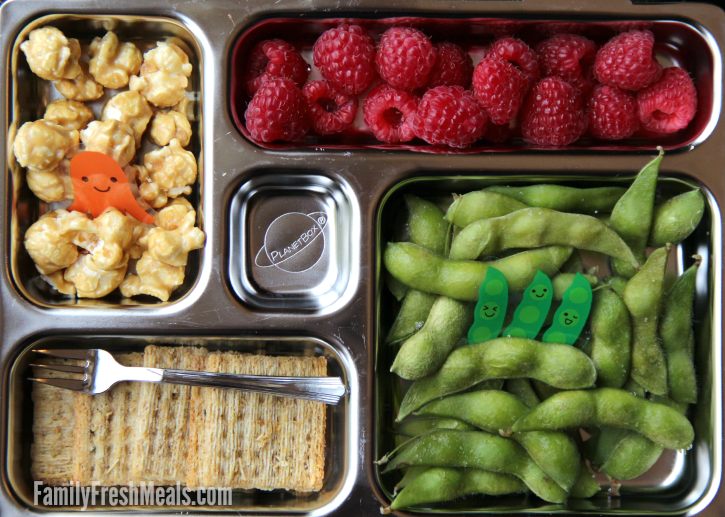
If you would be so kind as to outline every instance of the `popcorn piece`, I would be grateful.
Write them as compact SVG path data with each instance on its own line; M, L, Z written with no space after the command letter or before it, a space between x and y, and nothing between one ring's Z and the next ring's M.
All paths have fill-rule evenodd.
M124 87L128 84L130 76L138 74L143 60L141 53L133 43L128 42L120 43L117 36L109 30L102 39L97 37L92 42L89 49L90 60L90 71L97 82L108 88L117 89Z
M64 79L53 83L58 92L67 99L78 101L91 101L100 98L103 94L103 87L95 81L88 71L88 65L84 62L79 63L82 72L72 79Z
M147 253L152 258L160 262L174 266L186 266L189 251L204 247L205 235L199 228L194 227L196 215L195 211L189 209L183 205L179 204L163 210L173 210L173 214L160 215L159 220L170 229L157 227L150 230L146 239L148 249ZM180 213L186 211L180 222L178 220Z
M151 126L148 137L155 144L161 146L166 146L174 138L179 140L182 147L186 147L189 143L192 133L191 126L188 120L184 114L178 111L171 111L167 112L161 111L157 111L151 122Z
M137 149L140 145L142 136L153 114L153 111L146 100L136 91L127 91L118 94L111 98L104 106L101 119L104 121L113 119L128 124L133 130Z
M14 153L21 166L44 171L57 169L69 148L79 144L78 131L70 131L63 127L44 120L24 123L18 132L13 145Z
M74 263L78 257L77 243L84 241L86 237L85 232L91 233L95 231L95 225L87 216L78 212L68 212L64 210L57 210L43 215L26 231L24 243L39 272L44 275L49 275Z
M79 131L87 126L88 123L94 120L94 115L92 110L84 104L73 100L60 99L52 102L47 106L43 119L54 124L59 125L70 131Z
M76 289L74 284L65 280L64 275L64 271L60 270L53 273L49 275L43 275L42 278L58 291L63 294L70 295L76 295Z
M82 247L91 253L90 257L85 261L93 264L94 269L106 271L118 268L127 263L129 257L128 252L135 243L139 235L135 232L138 223L115 208L109 207L93 221L96 227L96 232Z
M153 259L147 250L136 264L136 275L130 274L122 281L120 286L121 294L125 297L129 297L141 294L145 294L157 297L163 301L167 301L174 289L182 284L184 280L184 266L173 266Z
M21 44L20 48L25 54L29 65L32 71L43 79L51 81L58 81L64 79L73 79L81 73L79 62L81 50L78 40L66 38L59 29L52 27L46 27L31 31L29 40Z
M131 127L127 124L111 119L104 121L95 121L88 124L87 128L80 132L80 139L88 151L95 151L111 155L115 158L120 158L126 162L130 162L134 158L136 147L134 133Z
M189 212L193 212L194 209L190 202L184 197L178 197L170 202L167 206L158 212L157 222L157 226L166 230L171 231L178 229L181 225L185 217Z
M138 168L139 178L143 183L139 187L143 199L155 208L163 207L170 198L174 198L183 194L187 195L191 193L191 185L196 181L197 169L196 161L192 153L183 149L179 140L174 138L169 145L146 154L143 161L143 168Z
M105 270L98 268L88 254L81 254L73 264L65 270L64 279L74 284L77 292L77 296L83 298L99 298L107 295L117 288L121 283L126 273L127 267L127 256L125 261L118 269Z
M158 42L157 47L144 54L144 62L140 70L140 76L131 76L129 84L130 89L139 91L149 102L159 107L169 107L178 103L185 96L185 92L192 70L192 66L189 62L188 56L176 45L164 42Z
M71 198L73 193L72 182L69 176L61 172L61 167L48 171L38 170L27 168L26 180L29 187L36 197L48 203L60 201L66 199Z

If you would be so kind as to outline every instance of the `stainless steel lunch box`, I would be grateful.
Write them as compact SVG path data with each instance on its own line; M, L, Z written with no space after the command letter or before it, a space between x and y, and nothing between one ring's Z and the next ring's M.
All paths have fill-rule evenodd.
M722 207L725 203L725 124L721 119L725 12L704 4L632 4L627 0L566 2L541 0L475 2L432 0L424 2L371 0L365 3L329 0L264 2L227 0L156 3L134 0L111 2L10 0L0 7L0 52L9 72L0 84L4 121L0 161L10 164L2 182L0 239L5 264L0 275L0 514L9 516L75 512L78 508L46 508L33 505L29 493L29 350L38 346L100 346L116 350L140 350L145 343L204 344L215 348L283 354L325 354L332 372L344 377L351 391L343 406L328 411L329 424L325 488L317 495L235 492L232 508L92 508L96 511L147 513L299 513L372 516L389 503L394 477L380 475L374 461L390 449L392 419L401 389L390 373L391 350L380 342L392 322L394 303L384 284L381 254L406 192L440 196L497 183L561 182L572 185L616 184L632 177L653 153L647 140L605 146L585 141L568 149L537 150L516 142L507 146L478 147L469 153L436 152L428 147L391 148L364 137L329 143L310 139L303 145L258 146L246 137L239 121L240 100L232 82L254 39L281 27L279 37L300 37L307 47L327 27L343 17L375 21L406 16L427 19L430 30L462 30L464 19L475 25L470 37L483 34L486 21L501 19L582 22L652 21L664 43L662 53L691 71L698 85L700 108L692 127L663 143L668 150L661 171L665 193L679 192L687 185L699 185L707 195L707 214L696 234L678 250L678 262L695 251L709 258L697 290L698 367L702 400L694 414L696 446L684 456L671 453L651 475L623 488L621 498L603 492L588 502L554 508L531 498L467 499L437 513L686 514L721 515L725 508L725 489L722 485ZM17 38L31 29L51 22L72 36L88 40L111 27L131 39L181 38L194 55L197 128L195 148L199 162L199 180L194 199L207 244L192 256L186 283L166 304L147 299L68 302L42 287L21 243L25 229L38 217L41 207L23 184L11 158L13 131L23 122L40 117L46 93L18 57Z

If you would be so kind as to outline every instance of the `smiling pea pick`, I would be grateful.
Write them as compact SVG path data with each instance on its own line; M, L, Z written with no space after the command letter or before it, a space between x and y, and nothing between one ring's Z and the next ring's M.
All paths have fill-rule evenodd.
M562 299L562 303L555 313L552 325L544 334L543 341L547 343L557 343L573 345L582 331L590 312L593 299L591 284L578 272L571 285L565 292Z
M506 279L502 273L493 267L489 267L484 280L479 289L479 299L476 306L474 323L468 333L468 340L470 344L483 342L498 337L504 322L508 301L508 287Z
M74 200L68 211L90 212L93 217L98 217L107 207L114 207L141 222L153 224L155 219L140 206L133 193L128 179L122 167L111 157L99 152L91 151L83 151L75 155L70 161L70 174L74 191Z
M553 290L550 278L540 271L538 271L533 280L524 293L522 301L515 310L513 320L503 333L503 337L524 337L530 339L534 339L539 332L545 321L547 315L550 309L553 298Z

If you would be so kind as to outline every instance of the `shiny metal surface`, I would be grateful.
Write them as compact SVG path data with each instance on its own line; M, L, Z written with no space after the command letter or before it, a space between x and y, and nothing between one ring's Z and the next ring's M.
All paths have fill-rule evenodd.
M32 21L51 12L100 16L163 17L181 22L197 42L203 93L197 112L202 116L199 201L207 245L199 254L198 275L186 295L174 303L149 306L64 307L32 301L16 286L10 265L23 231L17 224L28 204L19 203L11 172L3 176L0 200L2 253L6 261L0 277L0 370L2 374L0 444L0 510L4 517L39 515L46 512L32 506L23 478L23 454L27 454L27 416L23 424L23 397L29 387L18 381L25 350L52 336L56 347L79 341L78 335L104 338L128 349L140 346L133 336L152 336L159 340L188 343L201 336L243 339L298 336L327 343L341 358L350 388L345 417L332 428L343 433L344 455L331 451L329 472L338 480L321 501L285 498L275 503L260 503L250 494L239 495L239 513L273 511L280 513L308 512L314 515L376 515L390 500L376 477L377 437L385 424L379 415L390 410L380 391L376 358L378 304L383 303L378 241L380 208L390 188L410 178L450 176L465 177L531 175L607 179L631 175L650 153L578 148L560 151L521 151L470 155L435 155L376 149L261 149L240 135L231 116L230 54L241 34L262 19L283 17L304 20L350 16L372 18L412 15L439 18L505 18L587 20L649 19L678 21L695 27L703 36L712 60L712 84L722 84L721 49L725 48L725 15L718 7L699 4L632 4L627 0L594 1L542 0L505 1L393 0L283 0L273 3L233 0L149 2L145 0L107 1L9 0L0 9L0 57L12 66L14 38ZM287 306L272 310L242 302L230 285L230 208L232 198L242 185L266 172L320 175L349 186L353 215L350 277L345 295L328 307L299 310ZM704 467L691 494L701 494L689 501L688 514L721 515L725 509L725 488L721 484L722 441L703 438L722 436L722 364L720 344L722 333L722 221L711 219L711 303L699 311L710 320L712 343L719 343L698 358L698 364L709 364L701 383L712 387L695 419L696 433L704 439L687 456ZM721 115L721 98L711 96L711 116L699 139L668 154L662 166L662 176L690 180L706 188L712 207L725 205L725 127ZM550 512L591 513L681 513L670 495L663 499L643 494L636 509L549 508ZM13 118L13 84L10 75L0 80L1 115L8 129ZM145 508L142 512L201 514L209 509L196 508ZM0 162L7 163L11 133L3 129ZM91 347L101 346L96 338Z

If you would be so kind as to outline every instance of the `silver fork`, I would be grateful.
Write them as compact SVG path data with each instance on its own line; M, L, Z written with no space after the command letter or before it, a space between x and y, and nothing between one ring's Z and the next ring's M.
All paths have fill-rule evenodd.
M340 377L277 377L229 374L197 371L121 366L108 351L97 349L63 349L61 350L35 350L35 352L57 358L77 360L87 362L84 366L57 364L31 364L31 366L57 371L84 375L84 379L60 378L30 378L33 381L89 394L98 394L106 391L115 384L122 381L134 381L175 384L217 388L228 388L286 397L316 401L334 405L348 392Z

